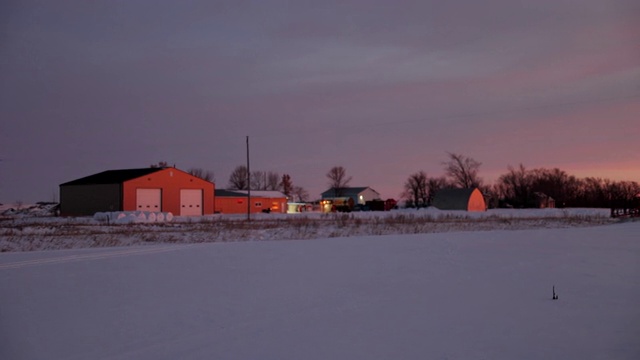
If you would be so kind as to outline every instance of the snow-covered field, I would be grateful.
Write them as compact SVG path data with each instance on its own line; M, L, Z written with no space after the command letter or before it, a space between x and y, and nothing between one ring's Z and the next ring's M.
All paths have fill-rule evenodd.
M0 263L0 359L382 359L640 359L640 222L622 222L604 225L574 227L567 223L551 228L529 226L526 230L503 230L501 224L495 230L373 236L358 235L302 241L259 241L163 244L121 247L1 253ZM444 224L473 223L467 219L448 222ZM551 300L554 285L560 299ZM547 218L539 224L554 223Z
M480 213L471 213L463 211L441 211L433 208L416 210L411 209L386 212L359 212L348 214L324 214L316 213L294 214L254 214L250 223L245 222L246 215L217 215L193 218L176 217L170 222L115 225L92 217L78 218L64 218L42 215L47 213L39 207L25 207L22 211L5 210L4 217L0 218L0 252L27 251L160 244L170 243L174 244L266 240L292 240L375 235L408 234L506 229L513 230L535 228L550 228L599 225L617 222L611 219L609 209L544 209L516 210L496 209Z

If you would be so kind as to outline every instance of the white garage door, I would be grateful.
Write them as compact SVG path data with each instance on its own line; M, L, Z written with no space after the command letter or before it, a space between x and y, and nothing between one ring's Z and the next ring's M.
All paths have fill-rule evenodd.
M136 189L136 210L141 211L146 211L161 212L161 189Z
M201 189L180 189L180 216L198 216L202 215L202 206L203 198Z

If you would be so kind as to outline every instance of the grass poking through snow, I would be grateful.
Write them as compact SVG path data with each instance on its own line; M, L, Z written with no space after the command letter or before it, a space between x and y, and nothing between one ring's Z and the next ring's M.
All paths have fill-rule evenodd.
M249 222L243 218L227 216L219 216L196 218L185 218L169 223L110 225L86 218L6 218L0 221L0 252L27 251L122 246L167 243L187 243L280 240L294 240L372 235L411 234L460 231L477 231L501 229L510 230L602 225L616 222L607 216L605 211L577 211L565 210L553 212L536 211L524 213L514 210L510 212L484 213L480 215L466 212L447 212L403 211L383 213L319 214L280 216L258 216Z

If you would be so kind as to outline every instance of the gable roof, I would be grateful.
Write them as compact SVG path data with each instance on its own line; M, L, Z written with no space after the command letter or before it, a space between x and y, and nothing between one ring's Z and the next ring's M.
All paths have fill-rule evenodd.
M471 195L477 188L449 188L440 190L435 194L434 199L432 205L437 208L443 210L467 210L469 201Z
M254 197L275 198L286 198L285 194L279 191L259 190L251 190L251 196ZM247 190L235 190L233 191L241 194L246 197L247 193Z
M339 193L341 197L355 197L362 192L369 189L377 193L377 192L369 187L346 187L344 188L331 188L325 191L320 195L323 197L334 197L336 193Z
M126 181L140 177L166 169L164 168L139 168L137 169L110 170L88 176L61 184L60 186L77 185L113 184L120 184Z
M286 195L284 193L277 191L253 190L251 190L251 197L277 198L286 198ZM247 190L228 190L220 189L215 191L215 197L247 197Z
M217 197L246 197L246 193L244 194L241 193L234 190L216 189L214 191L214 195Z

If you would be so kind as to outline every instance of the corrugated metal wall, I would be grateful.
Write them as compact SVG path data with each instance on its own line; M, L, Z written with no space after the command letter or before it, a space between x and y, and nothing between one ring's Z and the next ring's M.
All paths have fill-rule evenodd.
M118 184L98 184L96 185L76 185L60 186L60 213L64 216L85 216L92 215L97 212L110 211L123 211L121 201L121 186Z

